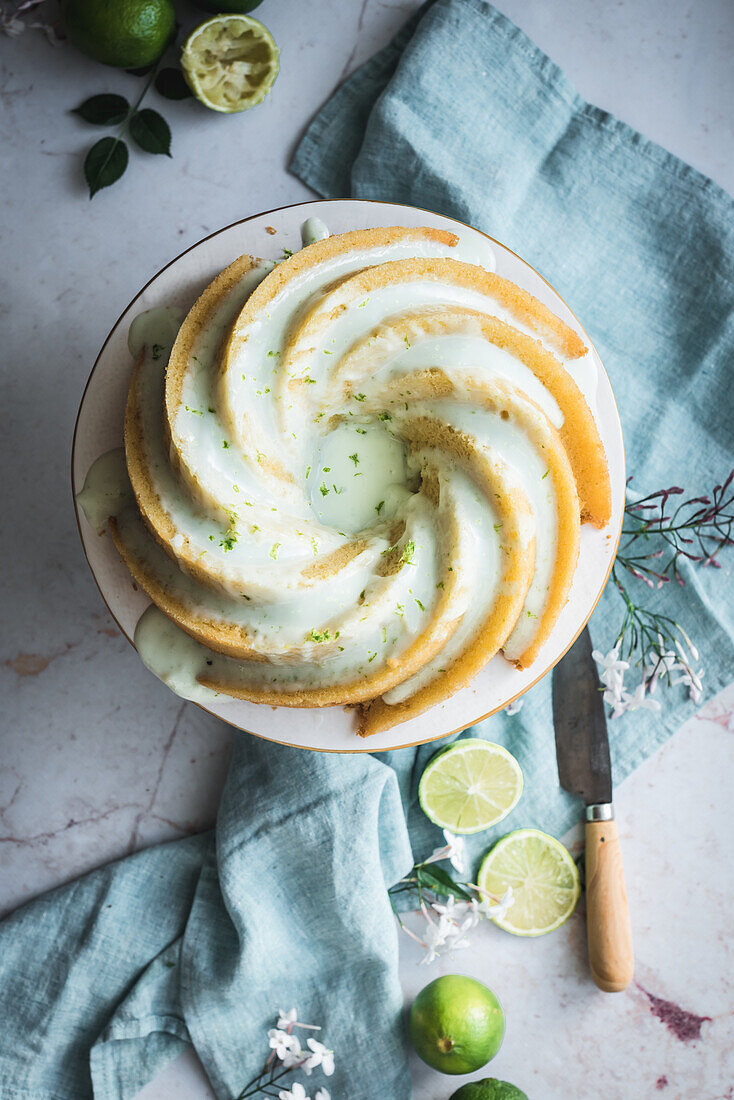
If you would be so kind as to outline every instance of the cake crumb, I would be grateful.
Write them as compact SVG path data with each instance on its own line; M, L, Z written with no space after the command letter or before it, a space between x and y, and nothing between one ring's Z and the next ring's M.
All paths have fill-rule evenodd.
M268 234L273 235L278 231L272 226L266 226L265 229Z

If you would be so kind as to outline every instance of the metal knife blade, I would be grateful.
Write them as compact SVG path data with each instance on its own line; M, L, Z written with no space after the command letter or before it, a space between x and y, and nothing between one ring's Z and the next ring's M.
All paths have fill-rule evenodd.
M592 656L592 643L586 627L553 671L553 710L559 779L562 787L568 791L583 797L587 805L612 803L612 779L606 716L595 663Z

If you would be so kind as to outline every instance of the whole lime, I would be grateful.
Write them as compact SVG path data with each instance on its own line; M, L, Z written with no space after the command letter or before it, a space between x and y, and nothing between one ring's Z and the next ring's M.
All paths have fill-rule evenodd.
M419 1057L431 1067L447 1074L463 1074L477 1071L496 1055L503 1039L505 1026L504 1014L496 995L481 982L462 975L447 975L436 979L425 987L416 997L410 1010L409 1031L411 1040Z
M452 1094L449 1100L528 1100L527 1095L521 1090L508 1082L499 1080L495 1078L484 1079L484 1080L465 1084Z
M78 49L101 63L117 67L135 69L155 63L174 34L175 16L172 0L115 0L114 4L106 0L62 0L62 15L68 37Z
M215 14L222 14L226 13L239 14L246 14L259 6L263 0L194 0L194 4L202 10Z

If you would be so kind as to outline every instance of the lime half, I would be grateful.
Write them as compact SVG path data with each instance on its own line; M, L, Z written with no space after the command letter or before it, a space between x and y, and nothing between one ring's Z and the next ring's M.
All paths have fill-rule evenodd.
M260 103L270 90L279 72L279 51L270 33L262 23L246 15L220 14L206 21L193 30L182 48L181 63L186 80L197 99L208 107L222 113L233 113L246 110Z
M493 918L496 924L507 931L522 936L539 936L555 930L563 924L574 911L580 892L580 884L578 870L568 850L552 836L533 829L523 829L512 832L500 840L489 852L481 865L478 880L480 891L500 897L511 887L513 892L513 903L504 915Z
M457 834L472 834L488 828L503 819L516 805L522 792L523 780L521 769L514 757L502 746L479 739L464 739L455 743L432 758L423 773L419 787L419 801L424 812L436 824Z

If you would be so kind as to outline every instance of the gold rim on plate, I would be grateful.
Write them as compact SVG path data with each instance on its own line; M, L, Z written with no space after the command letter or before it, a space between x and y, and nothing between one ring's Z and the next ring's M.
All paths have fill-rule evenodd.
M123 309L106 336L87 379L80 401L75 422L71 450L71 485L76 523L85 557L96 586L109 613L122 634L135 650L134 642L113 611L101 587L88 555L80 521L74 478L74 465L80 417L87 393L100 361L110 340L124 317L135 303L160 276L190 252L223 233L251 221L288 210L338 202L355 202L408 209L427 214L431 217L438 216L479 234L492 243L513 256L533 272L567 308L584 335L600 366L604 370L601 358L578 317L548 280L530 264L502 242L460 220L407 204L364 199L319 199L286 205L257 213L235 221L207 235L185 249L156 272ZM613 567L622 532L625 511L622 507L613 553L605 576L588 614L564 650L532 681L509 699L485 713L442 734L383 748L374 748L368 744L359 747L343 749L294 745L246 728L193 700L187 700L211 716L240 731L273 743L310 751L343 754L370 753L419 746L456 734L482 722L502 710L530 690L553 669L571 647L592 616L605 589ZM610 383L609 390L621 434L621 422L615 396ZM625 483L626 479L626 458L622 439L621 457Z

